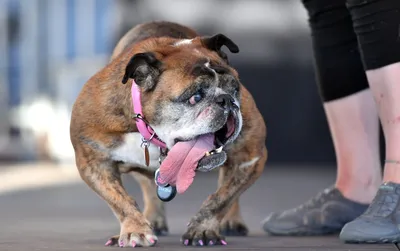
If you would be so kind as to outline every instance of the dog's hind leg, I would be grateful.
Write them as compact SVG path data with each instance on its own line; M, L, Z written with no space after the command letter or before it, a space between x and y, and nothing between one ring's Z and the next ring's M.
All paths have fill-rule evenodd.
M165 212L165 204L157 197L156 188L157 188L153 179L149 179L148 177L136 172L129 173L135 178L140 185L143 193L144 207L143 213L146 218L152 225L154 232L157 236L167 235L169 230L168 229Z

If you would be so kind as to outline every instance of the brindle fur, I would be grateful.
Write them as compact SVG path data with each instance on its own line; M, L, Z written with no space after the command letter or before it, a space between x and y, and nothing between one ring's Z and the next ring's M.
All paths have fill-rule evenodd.
M112 161L109 151L121 144L123 134L137 131L132 115L130 84L121 84L125 68L132 56L137 53L149 51L157 51L156 56L160 58L170 53L170 49L162 45L169 44L179 38L195 38L198 34L189 28L177 24L164 22L154 22L137 26L127 33L119 42L114 51L109 64L91 78L84 86L74 105L71 120L71 139L75 152L77 167L82 178L111 208L118 219L121 227L120 235L111 238L112 244L119 244L125 246L132 246L132 241L141 246L152 246L157 240L156 234L166 233L168 230L163 203L155 195L155 185L152 179L153 171ZM219 185L217 191L206 199L198 212L190 221L186 232L182 237L182 241L188 240L189 244L209 243L210 240L217 244L224 238L219 231L231 234L247 234L248 230L242 219L238 201L241 194L256 181L263 171L267 156L265 143L266 135L266 126L251 95L243 85L241 85L241 111L243 119L242 131L228 151L228 160L220 169ZM143 111L148 121L155 121L161 109L154 101L161 98L164 91L177 92L187 88L181 84L189 81L178 81L193 78L181 63L183 59L178 57L166 67L182 68L181 74L165 77L166 89L162 90L155 89L151 95L143 95ZM136 202L123 187L120 176L124 173L130 173L138 180L144 195L144 213L140 212ZM193 39L194 46L212 60L222 61L218 54L207 49L198 40ZM186 60L191 60L191 49L186 49ZM239 76L233 68L229 68L233 75ZM252 163L247 166L239 167L244 163Z

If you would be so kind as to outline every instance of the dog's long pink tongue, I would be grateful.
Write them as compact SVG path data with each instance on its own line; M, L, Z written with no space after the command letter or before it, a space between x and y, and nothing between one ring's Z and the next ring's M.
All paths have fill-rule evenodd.
M179 193L184 193L192 183L194 179L195 174L195 170L201 158L204 158L205 152L210 151L214 148L214 134L207 134L190 141L179 142L174 145L169 151L167 156L162 163L160 169L160 176L163 181L171 185L176 185L177 191Z

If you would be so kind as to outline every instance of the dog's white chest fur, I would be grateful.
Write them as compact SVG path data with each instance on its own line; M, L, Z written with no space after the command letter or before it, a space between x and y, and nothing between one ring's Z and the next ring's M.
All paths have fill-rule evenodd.
M112 159L116 161L121 161L138 167L147 168L155 170L159 167L159 148L153 144L149 144L148 151L149 149L150 160L149 167L146 166L145 161L144 151L144 147L141 147L142 137L140 133L134 132L136 133L128 133L124 135L122 144L111 152Z

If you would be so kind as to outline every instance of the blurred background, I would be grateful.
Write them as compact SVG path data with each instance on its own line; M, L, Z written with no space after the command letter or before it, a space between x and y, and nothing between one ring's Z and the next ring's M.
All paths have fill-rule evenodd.
M240 54L228 54L230 61L238 71L242 82L250 90L267 124L268 134L266 143L269 151L269 158L263 176L240 198L243 217L252 231L260 231L260 221L270 213L299 205L319 191L334 183L336 169L333 147L314 76L310 34L305 10L299 0L71 0L0 0L0 226L0 250L38 250L42 247L52 250L97 250L98 244L119 230L118 223L107 206L80 178L75 165L73 148L70 142L69 131L71 108L84 83L107 63L114 47L121 36L136 24L158 20L174 21L192 27L205 36L222 32L240 46ZM184 195L179 195L167 208L171 232L180 235L184 231L188 219L196 212L207 195L215 191L218 177L212 174L197 174L194 184ZM265 245L274 245L274 251L286 245L292 245L293 249L311 250L312 245L318 245L312 250L321 250L326 241L314 243L305 238L301 245L299 239L282 242L265 239L256 250L265 250ZM128 190L142 207L141 193L137 182L124 182ZM126 175L124 181L134 179ZM240 241L247 248L252 246ZM186 213L179 213L184 207Z
M238 70L242 81L252 93L267 123L268 131L269 164L334 164L333 148L314 77L311 47L306 14L299 0L201 0L176 0L172 1L148 0L0 0L0 161L5 163L34 162L74 163L74 154L69 138L69 122L72 105L83 84L97 71L105 65L113 48L121 36L134 25L154 20L165 20L178 22L193 27L203 34L224 33L236 42L241 50L239 54L230 55L231 62Z

